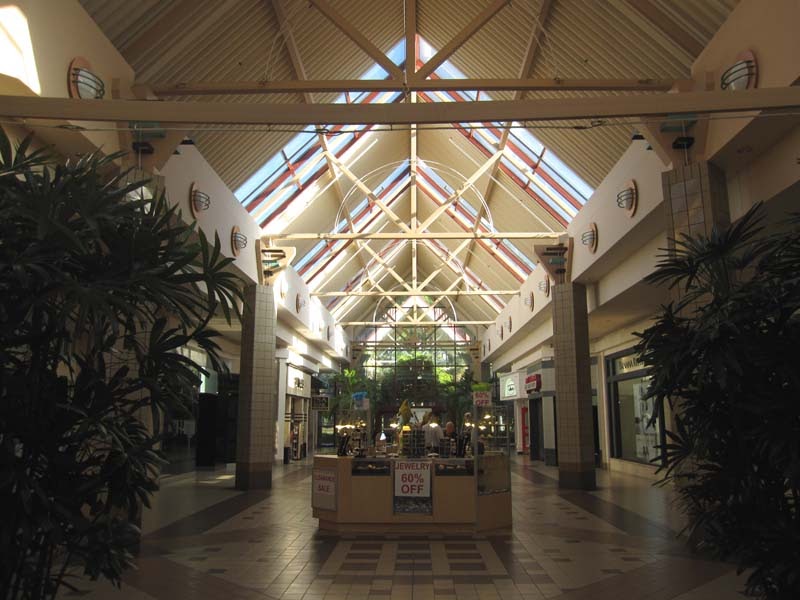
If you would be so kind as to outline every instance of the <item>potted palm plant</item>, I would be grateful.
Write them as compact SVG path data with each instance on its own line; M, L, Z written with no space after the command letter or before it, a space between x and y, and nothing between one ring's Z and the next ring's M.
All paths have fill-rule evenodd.
M761 225L761 210L758 205L727 230L713 232L710 236L675 240L675 251L665 253L649 281L679 289L680 300L663 308L654 324L642 333L638 351L653 375L649 393L657 408L669 401L675 421L665 446L664 482L673 482L688 518L690 542L723 559L737 560L741 571L748 570L746 590L750 595L768 599L800 598L800 360L800 270L800 220L796 217L768 230Z
M155 489L163 454L157 449L164 415L189 406L204 368L180 353L188 343L204 350L215 370L222 370L209 320L218 312L230 319L239 314L242 280L229 269L231 259L222 256L219 238L211 242L184 221L162 194L150 199L141 192L146 181L124 184L127 173L114 174L116 156L91 155L57 164L43 151L30 151L30 140L23 141L14 151L8 137L0 129L0 491L3 513L0 523L0 586L2 598L53 599L62 585L73 586L71 577L107 578L118 585L139 537L137 515Z

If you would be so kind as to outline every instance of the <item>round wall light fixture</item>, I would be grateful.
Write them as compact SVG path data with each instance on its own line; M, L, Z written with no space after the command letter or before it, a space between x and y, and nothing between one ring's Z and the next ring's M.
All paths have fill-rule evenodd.
M588 248L591 253L595 253L597 248L598 238L598 231L596 223L592 222L588 227L581 235L581 243Z
M246 236L240 232L239 226L233 226L231 233L231 249L234 256L238 258L240 251L246 247L248 241Z
M542 281L540 281L538 285L538 289L544 293L545 297L549 297L550 293L550 281L549 277L545 277Z
M190 186L189 202L191 213L195 219L198 217L198 213L208 210L211 202L209 195L197 188L194 181Z
M616 199L617 206L625 210L629 218L635 215L638 205L638 189L635 180L629 180L621 191L618 192Z
M296 313L300 313L302 309L306 306L306 301L304 297L300 294L296 294L295 305Z
M736 62L723 72L720 79L720 89L725 90L736 91L740 90L751 89L757 87L758 70L756 58L752 51L748 50L739 54L736 59Z
M68 89L70 98L83 99L102 99L105 94L105 88L104 83L101 78L92 72L90 63L83 57L78 57L74 58L70 63L68 70Z

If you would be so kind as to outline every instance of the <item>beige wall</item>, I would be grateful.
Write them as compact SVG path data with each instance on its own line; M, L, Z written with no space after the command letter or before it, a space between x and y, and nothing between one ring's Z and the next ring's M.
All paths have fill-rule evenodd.
M121 98L131 97L130 88L134 80L133 70L76 0L20 0L3 5L17 8L25 15L35 62L35 68L42 97L68 97L68 67L73 57L82 56L90 62L93 71L103 79L106 89L106 98L111 98L112 79L119 78ZM107 153L119 150L119 138L116 132L92 131L72 135L85 137L95 146ZM6 66L2 73L14 76L19 75L19 69ZM70 149L58 148L63 154L71 153ZM88 127L91 123L79 123Z
M714 89L719 89L719 79L722 73L734 63L739 53L750 49L754 54L758 64L758 88L791 86L800 76L800 38L797 34L797 25L800 21L800 3L796 0L742 0L719 29L692 65L692 76L698 84L704 81L707 73L711 73ZM748 124L748 119L736 120L714 120L709 124L705 146L707 158L711 159Z

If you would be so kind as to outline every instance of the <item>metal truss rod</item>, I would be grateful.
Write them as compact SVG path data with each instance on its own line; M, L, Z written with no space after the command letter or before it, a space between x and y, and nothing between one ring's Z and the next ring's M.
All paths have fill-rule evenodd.
M269 234L269 238L275 240L343 240L361 239L368 240L395 240L399 239L418 240L452 240L475 239L529 239L557 241L558 235L553 232L474 232L470 231L448 232L410 232L380 232L328 233L324 232L316 233L283 233Z
M337 323L343 327L352 326L396 327L432 327L469 326L482 325L486 326L494 324L496 321L421 321L417 322L405 321L394 322L388 321L348 321Z
M312 292L311 295L318 297L340 297L353 296L376 297L411 297L430 296L434 297L449 296L480 296L493 295L500 296L519 295L520 289L515 290L449 290L445 291L441 290L402 290L380 291L344 291Z

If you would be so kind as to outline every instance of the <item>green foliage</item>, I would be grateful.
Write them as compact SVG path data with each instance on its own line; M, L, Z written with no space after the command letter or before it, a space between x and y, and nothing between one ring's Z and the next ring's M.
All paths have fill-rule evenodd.
M741 570L749 569L747 593L769 599L800 598L800 397L800 311L800 222L797 218L767 234L760 224L760 210L757 206L727 231L714 233L708 238L684 238L677 242L674 254L664 254L650 282L667 284L680 290L682 300L664 307L655 324L640 334L639 352L654 374L650 392L659 407L666 398L675 414L675 430L668 433L664 482L674 482L689 520L690 540L721 558L738 560Z
M222 256L219 238L212 243L181 222L178 212L161 197L145 201L139 190L145 182L123 185L126 173L112 177L115 156L103 158L93 155L63 164L50 164L43 152L30 152L28 139L14 153L4 132L0 131L0 493L3 508L0 523L0 586L3 598L53 598L67 574L104 577L119 585L122 572L131 565L131 548L138 542L137 515L157 486L157 475L164 458L156 446L165 413L190 406L202 367L178 352L190 342L205 350L216 370L222 370L209 320L218 309L229 319L239 311L242 281L228 269L232 260Z

